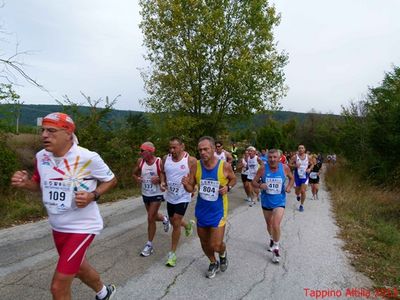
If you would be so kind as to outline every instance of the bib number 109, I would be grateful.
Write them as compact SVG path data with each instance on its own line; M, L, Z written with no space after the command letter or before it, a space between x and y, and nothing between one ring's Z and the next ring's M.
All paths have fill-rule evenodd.
M65 192L51 191L49 193L49 198L50 200L59 201L64 201L66 197L66 193Z

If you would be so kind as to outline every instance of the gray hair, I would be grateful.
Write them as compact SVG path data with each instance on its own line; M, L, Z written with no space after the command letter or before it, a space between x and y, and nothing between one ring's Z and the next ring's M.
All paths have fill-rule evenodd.
M208 140L211 145L211 147L215 149L215 141L213 137L209 136L204 136L202 137L198 140L198 144L203 141Z

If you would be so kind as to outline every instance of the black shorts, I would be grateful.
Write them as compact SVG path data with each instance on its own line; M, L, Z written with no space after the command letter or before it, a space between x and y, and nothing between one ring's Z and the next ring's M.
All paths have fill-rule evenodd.
M242 182L248 181L247 180L247 174L241 174L241 178Z
M309 182L311 184L318 184L320 179L319 180L319 176L317 179L311 179L310 177Z
M167 209L168 215L171 219L175 213L180 215L183 216L184 216L186 211L189 204L189 202L185 202L176 204L172 204L168 202L167 203Z
M267 211L271 211L276 208L281 207L285 209L285 206L278 206L274 208L267 208L263 206L262 205L262 209Z
M164 199L163 195L150 196L146 196L142 195L143 201L143 202L147 204L147 203L156 202L160 202L164 201Z

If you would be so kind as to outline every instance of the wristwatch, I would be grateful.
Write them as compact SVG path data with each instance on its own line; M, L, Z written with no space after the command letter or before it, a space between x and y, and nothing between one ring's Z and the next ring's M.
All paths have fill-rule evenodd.
M95 197L94 197L93 201L98 201L100 198L100 194L96 191L95 190L90 193L94 194Z

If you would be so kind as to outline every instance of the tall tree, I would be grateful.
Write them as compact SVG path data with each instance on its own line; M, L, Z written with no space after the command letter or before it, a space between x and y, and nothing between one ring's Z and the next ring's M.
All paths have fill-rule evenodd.
M220 130L227 115L247 116L255 112L279 107L278 99L286 92L283 68L287 62L287 54L278 52L272 29L280 23L280 16L267 0L250 0L246 1L224 0L140 0L142 20L140 26L144 34L144 44L148 50L146 58L151 64L149 69L142 73L149 96L141 102L151 111L174 113L175 117L185 116L186 120L184 123L188 131L204 129L202 133L217 134Z

